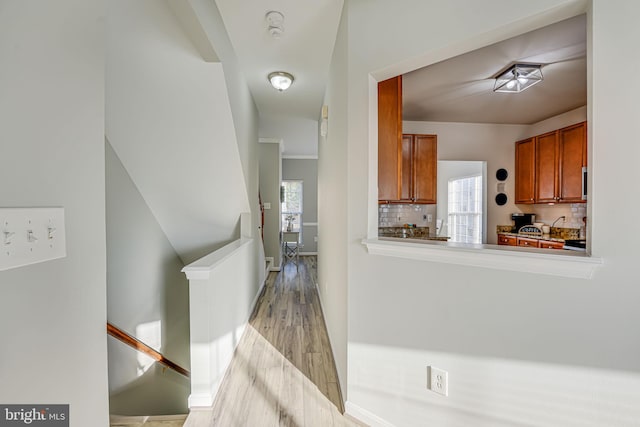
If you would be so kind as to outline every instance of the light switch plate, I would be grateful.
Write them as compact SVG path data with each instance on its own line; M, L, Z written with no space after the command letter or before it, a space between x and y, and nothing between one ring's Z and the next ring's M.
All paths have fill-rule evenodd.
M64 208L57 207L47 208L0 208L0 271L38 263L67 256L66 255L65 222L64 217Z
M265 210L267 210L271 209L271 203L269 202L264 202L263 206Z

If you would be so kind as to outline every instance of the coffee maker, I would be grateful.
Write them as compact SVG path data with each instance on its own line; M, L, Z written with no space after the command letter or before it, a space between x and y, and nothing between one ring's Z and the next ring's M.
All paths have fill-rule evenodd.
M521 227L528 225L532 225L535 220L535 214L527 213L512 213L511 218L513 220L514 224L513 232L517 233Z

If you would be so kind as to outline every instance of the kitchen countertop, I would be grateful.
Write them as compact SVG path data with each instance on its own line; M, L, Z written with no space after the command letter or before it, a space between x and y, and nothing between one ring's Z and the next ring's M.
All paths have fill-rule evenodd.
M399 238L405 240L423 240L446 241L450 238L449 237L430 234L429 227L406 227L399 226L395 227L379 227L379 237L392 238Z

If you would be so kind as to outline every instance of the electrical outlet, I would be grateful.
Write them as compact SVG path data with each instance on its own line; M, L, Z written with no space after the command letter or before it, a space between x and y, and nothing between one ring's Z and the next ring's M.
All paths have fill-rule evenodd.
M314 236L314 242L318 242L318 236Z
M448 396L448 372L438 368L431 366L427 366L427 388L431 390L436 393L446 396Z
M427 222L431 222L433 221L433 217L432 214L428 214L427 217Z

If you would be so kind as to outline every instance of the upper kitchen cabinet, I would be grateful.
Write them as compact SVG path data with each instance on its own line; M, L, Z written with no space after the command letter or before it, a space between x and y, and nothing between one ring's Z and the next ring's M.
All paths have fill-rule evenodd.
M586 202L584 197L585 191L583 187L584 181L584 171L587 165L587 126L586 121L578 124L558 130L559 158L559 173L558 177L559 185L559 202L570 203Z
M402 75L378 83L378 201L395 201L400 200L402 148L401 138L402 134Z
M587 164L587 157L586 122L583 122L522 141L516 142L516 203L578 203L587 201L583 198L583 171Z
M515 203L526 203L530 204L535 202L535 138L530 138L516 142L515 149Z
M558 145L557 131L553 131L536 137L535 160L535 203L553 203L557 202L559 198L558 181L559 162L558 159L559 154Z
M437 137L433 135L402 135L402 75L378 83L378 199L380 203L403 203L436 204L437 175Z
M437 135L429 135L405 134L402 138L401 195L401 201L404 202L422 204L435 204L437 193Z

